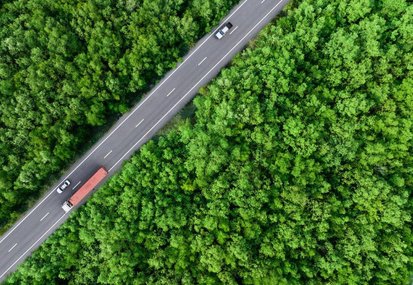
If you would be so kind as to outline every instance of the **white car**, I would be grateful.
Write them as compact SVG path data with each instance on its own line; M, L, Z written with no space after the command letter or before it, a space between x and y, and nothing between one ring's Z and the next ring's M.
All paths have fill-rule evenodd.
M229 21L228 23L227 23L219 29L217 33L216 32L215 36L217 39L222 39L224 36L233 26Z
M57 188L57 193L59 193L59 194L63 192L71 183L69 180L65 180L62 185Z

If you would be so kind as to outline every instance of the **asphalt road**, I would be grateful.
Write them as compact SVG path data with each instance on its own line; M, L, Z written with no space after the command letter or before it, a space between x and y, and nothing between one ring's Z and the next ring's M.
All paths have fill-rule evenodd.
M72 167L54 188L46 195L13 226L0 240L0 282L4 280L16 267L68 218L71 211L67 214L62 210L61 206L100 166L104 166L109 172L109 176L121 168L122 163L126 160L160 129L195 96L198 89L210 81L248 42L252 38L282 10L289 0L242 0L228 15L221 23L221 26L229 21L234 25L220 41L213 36L218 28L200 40L177 67L171 71L133 109L120 118L116 124L80 159ZM61 194L56 193L56 188L66 179L71 180L71 185Z

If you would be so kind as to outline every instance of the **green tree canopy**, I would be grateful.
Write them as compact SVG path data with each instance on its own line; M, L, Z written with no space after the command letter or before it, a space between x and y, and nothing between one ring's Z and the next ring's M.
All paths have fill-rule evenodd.
M412 67L413 7L410 1L334 1L304 0L291 6L286 15L265 29L249 48L236 57L232 64L195 98L195 117L181 121L167 133L148 143L83 207L7 280L8 284L341 284L407 284L412 275L413 247L412 231L413 143L413 88Z

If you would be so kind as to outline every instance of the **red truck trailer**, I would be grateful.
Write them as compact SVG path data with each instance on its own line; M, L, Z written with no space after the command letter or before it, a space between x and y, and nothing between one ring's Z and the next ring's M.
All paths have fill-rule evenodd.
M106 177L108 173L104 167L100 167L75 193L71 196L69 200L64 202L62 206L63 210L66 212L70 211L70 209L80 203L96 186L98 184Z

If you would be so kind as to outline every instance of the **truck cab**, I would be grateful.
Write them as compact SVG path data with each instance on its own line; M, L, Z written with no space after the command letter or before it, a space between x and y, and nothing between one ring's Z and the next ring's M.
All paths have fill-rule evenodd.
M62 208L66 213L70 211L70 209L74 206L69 202L71 201L65 201L62 206Z

